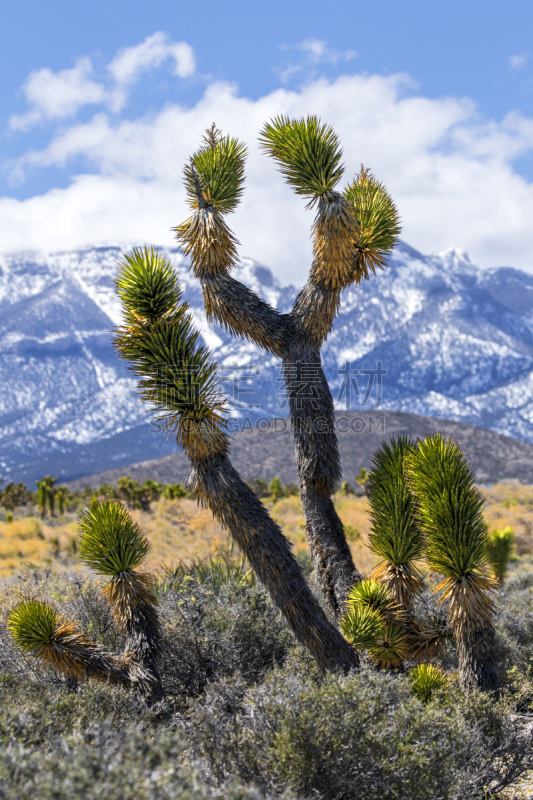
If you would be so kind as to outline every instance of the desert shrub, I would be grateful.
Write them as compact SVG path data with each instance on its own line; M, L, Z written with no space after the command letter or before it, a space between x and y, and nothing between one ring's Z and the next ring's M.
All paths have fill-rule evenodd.
M261 680L269 670L282 664L296 645L281 616L262 589L251 586L230 574L225 583L197 582L190 574L174 582L173 588L159 595L164 641L161 660L161 675L171 703L176 702L180 707L192 697L197 697L211 681L237 673L249 684ZM21 677L45 685L62 683L60 679L37 659L28 658L15 646L5 627L6 618L11 607L22 597L44 600L53 604L97 641L113 652L119 652L124 644L107 603L102 596L100 583L91 578L75 574L28 570L24 576L4 583L5 595L0 597L0 672Z
M256 586L256 576L243 554L238 551L233 542L226 546L219 548L217 552L204 558L195 557L188 562L181 560L171 566L163 565L162 569L163 575L159 582L159 591L163 593L179 585L181 586L184 579L191 580L196 584L209 584L215 589L230 583L239 584L243 583L249 586Z
M79 698L70 695L59 700L46 696L47 704L32 697L27 698L10 684L8 703L0 708L0 797L4 800L33 800L37 798L53 798L57 800L95 800L104 796L108 800L201 800L211 798L234 800L258 800L266 796L256 788L243 786L232 780L225 786L213 788L195 768L190 756L184 759L186 744L183 733L171 727L154 727L154 720L142 719L133 706L133 697L123 691L86 685ZM0 694L5 701L5 681L0 681ZM88 719L96 710L105 711L105 721L99 714ZM119 722L127 720L126 727Z
M70 682L15 648L2 623L14 603L27 596L53 603L108 648L120 652L122 645L97 582L84 574L26 570L24 576L0 583L0 800L29 797L135 799L291 797L341 800L442 800L484 797L486 786L493 792L532 766L531 736L522 715L533 710L533 669L530 664L533 638L529 568L515 569L499 596L496 623L504 689L500 699L475 691L465 694L458 685L453 643L439 661L447 671L447 685L426 705L414 696L410 676L367 669L347 677L332 674L322 677L308 651L298 646L264 590L230 574L220 583L189 572L160 588L160 610L164 640L160 670L168 699L149 709L134 692L104 684ZM415 612L446 627L446 611L425 594L415 602Z
M519 732L510 720L505 704L480 700L477 692L469 698L456 694L452 702L423 704L412 694L408 679L383 673L364 672L344 677L329 674L321 683L300 674L275 671L260 685L249 690L238 680L225 680L209 688L192 711L188 725L195 752L201 752L211 773L222 782L235 775L245 782L255 782L276 791L293 790L298 796L348 800L391 800L400 797L412 800L442 800L446 798L485 797L485 787L503 785L530 764L530 736Z
M212 586L199 584L186 578L162 599L161 611L165 626L165 643L162 656L161 671L168 692L181 701L198 696L211 681L238 673L247 685L259 681L274 666L283 664L295 643L279 614L273 607L264 591L238 583L229 583L216 589Z

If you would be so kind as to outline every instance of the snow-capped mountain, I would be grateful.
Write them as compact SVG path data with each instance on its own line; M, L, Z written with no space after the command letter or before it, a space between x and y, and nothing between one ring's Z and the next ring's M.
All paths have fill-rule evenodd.
M324 368L339 408L374 407L381 379L383 407L467 422L533 443L533 276L510 268L481 270L464 253L451 250L428 257L401 243L385 272L344 293L341 311L323 351ZM150 423L136 395L136 381L112 350L110 331L121 319L114 283L120 247L97 247L73 252L48 255L24 253L0 259L0 478L31 481L47 472L69 479L169 453L176 447L150 430ZM200 290L179 250L163 251L177 267L192 312L204 340L216 355L229 393L234 429L245 427L260 416L279 416L286 413L278 362L255 347L206 322ZM270 270L246 258L234 274L282 311L288 311L296 295L295 287L281 287ZM380 380L373 375L379 364L385 373Z

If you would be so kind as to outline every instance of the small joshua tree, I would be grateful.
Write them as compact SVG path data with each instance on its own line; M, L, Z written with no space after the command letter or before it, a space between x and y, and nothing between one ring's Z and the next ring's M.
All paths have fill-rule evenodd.
M421 558L423 551L423 538L416 516L414 497L408 484L404 464L404 457L413 449L414 443L406 437L399 436L388 443L383 443L373 456L374 465L368 479L368 493L371 505L371 518L370 549L383 560L373 572L373 576L387 585L393 597L398 604L410 610L415 598L420 595L423 587L422 577L415 563Z
M455 637L458 649L460 682L464 688L476 685L485 690L497 690L498 682L495 661L494 626L494 604L493 595L495 584L489 574L487 549L488 533L482 514L484 499L474 483L474 476L461 450L453 440L447 440L439 433L419 442L405 457L408 479L416 501L418 521L424 534L426 558L430 568L444 576L444 580L434 590L441 593L440 602L447 605L449 622Z
M509 526L500 530L495 530L491 532L487 545L487 557L500 587L502 586L508 572L508 565L513 555L515 538L514 532Z
M149 544L122 504L105 502L85 511L81 519L79 549L81 560L98 574L110 578L103 592L112 610L116 625L126 636L125 652L121 655L114 655L106 651L72 623L61 616L52 605L33 599L23 601L16 605L9 617L7 626L16 644L23 650L44 660L46 664L70 678L81 680L94 679L140 690L150 703L160 700L164 694L157 668L157 660L161 645L161 637L153 579L149 574L137 571L148 553Z
M68 488L63 486L59 486L56 491L56 497L58 504L58 508L60 516L64 515L65 509L65 504L68 498L69 494Z
M371 510L370 550L382 558L372 575L390 595L397 607L390 624L395 633L397 666L399 655L412 661L430 660L436 656L449 635L445 627L436 620L420 618L414 614L415 600L423 595L424 581L416 563L425 558L430 569L445 576L434 591L447 610L449 624L458 645L460 681L464 689L474 685L487 690L497 690L497 676L494 662L493 593L495 585L488 573L490 543L482 514L483 498L475 486L473 475L461 450L453 441L436 434L416 442L401 436L383 444L374 455L374 466L367 483ZM357 642L358 617L347 613L340 627L352 642ZM364 581L349 594L349 607L361 602L362 589L369 581ZM426 676L425 668L420 670L420 676ZM375 586L372 591L377 598Z
M49 475L36 482L38 489L38 505L41 518L45 517L47 504L51 515L51 516L54 517L56 485L58 478L53 478Z
M400 606L395 602L388 587L383 583L371 578L360 582L350 591L347 602L347 611L341 620L341 630L354 647L367 649L371 658L377 666L387 669L399 667L409 653L408 638L404 623L404 615Z

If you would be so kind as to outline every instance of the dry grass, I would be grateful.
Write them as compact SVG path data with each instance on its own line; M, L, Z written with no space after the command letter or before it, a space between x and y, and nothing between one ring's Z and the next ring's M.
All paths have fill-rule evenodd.
M524 555L533 551L533 486L514 483L507 484L497 484L489 489L483 487L483 493L487 501L485 516L491 530L509 527L515 531L517 555Z
M180 560L187 562L213 554L228 542L228 535L213 518L210 511L199 508L195 501L189 498L170 500L163 498L154 505L152 514L133 510L132 515L139 523L152 545L148 560L148 568L157 572L163 564L170 566ZM25 564L35 568L49 565L75 567L80 565L74 550L77 537L77 514L68 514L58 519L41 521L32 516L15 518L11 523L0 522L0 576L5 577L14 574ZM510 483L481 488L487 501L485 514L490 530L510 527L515 531L518 555L533 553L533 486ZM356 565L365 574L369 574L378 561L367 548L370 527L367 498L337 494L334 504L345 527ZM294 546L295 553L307 550L301 502L298 496L290 496L274 504L270 501L265 502L272 515Z

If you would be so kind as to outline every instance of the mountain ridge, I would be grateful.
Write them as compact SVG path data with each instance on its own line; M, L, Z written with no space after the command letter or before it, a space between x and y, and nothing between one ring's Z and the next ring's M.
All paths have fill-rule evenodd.
M347 423L339 426L338 438L342 469L342 479L354 485L354 477L362 468L371 469L373 454L382 442L401 434L415 439L424 438L428 433L440 432L455 439L463 449L479 483L487 484L517 480L523 483L533 484L533 445L463 423L390 411L374 412L342 412L338 417ZM237 433L230 441L230 457L233 465L245 480L261 478L267 481L277 476L285 483L297 483L297 476L292 434L286 418L273 419L272 429L266 432L254 428ZM68 484L71 489L96 488L105 483L116 484L118 478L126 474L141 482L148 478L164 483L184 483L189 470L188 458L182 451L151 460L148 460L81 478ZM357 421L358 425L347 424L353 420Z
M400 242L384 272L343 292L340 314L322 351L324 369L339 411L368 411L376 404L379 381L374 382L365 407L361 404L378 364L383 367L383 408L470 424L533 443L533 276L507 266L483 271L462 252L453 249L429 257ZM113 283L121 247L113 245L52 254L24 253L0 257L0 377L4 389L0 398L0 478L30 482L47 472L68 480L172 453L177 447L154 434L136 394L136 381L112 349L110 331L120 320L120 307ZM212 349L225 376L224 388L229 392L229 416L238 427L286 414L279 361L206 321L200 286L188 270L188 263L178 249L160 248L176 265L192 315L205 343ZM284 313L289 312L298 290L291 286L282 286L266 266L244 258L233 274Z

